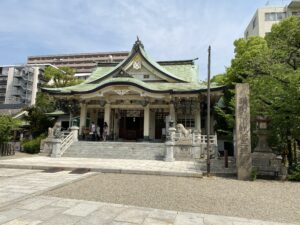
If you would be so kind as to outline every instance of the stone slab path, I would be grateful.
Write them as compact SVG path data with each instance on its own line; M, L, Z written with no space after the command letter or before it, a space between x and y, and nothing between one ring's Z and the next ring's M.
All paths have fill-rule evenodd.
M50 189L60 187L60 185L70 183L88 176L92 175L94 173L84 174L71 174L70 171L62 171L54 173L50 173L44 172L40 170L9 169L1 168L0 171L0 208L6 205L25 198L39 194Z
M279 223L257 220L253 220L242 218L190 213L182 212L162 210L123 205L99 202L77 200L44 196L38 196L19 202L10 207L0 210L0 224L9 225L72 225L70 224L79 225L284 225L284 223Z
M200 169L200 165L193 161L179 161L169 162L153 160L139 160L117 159L104 159L96 158L98 159L86 158L72 158L66 157L58 158L54 158L42 156L37 157L33 157L2 160L0 162L0 168L34 169L63 168L67 170L71 170L77 168L88 168L92 171L100 172L119 173L156 175L177 176L198 177L202 177L202 173Z

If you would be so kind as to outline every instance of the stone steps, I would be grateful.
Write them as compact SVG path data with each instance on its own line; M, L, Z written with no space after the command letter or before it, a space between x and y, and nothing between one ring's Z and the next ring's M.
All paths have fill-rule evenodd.
M165 147L164 143L147 143L141 142L143 143L123 142L92 142L80 141L74 143L67 149L63 155L63 157L70 157L93 158L98 158L121 159L130 159L151 160L162 160L164 157Z

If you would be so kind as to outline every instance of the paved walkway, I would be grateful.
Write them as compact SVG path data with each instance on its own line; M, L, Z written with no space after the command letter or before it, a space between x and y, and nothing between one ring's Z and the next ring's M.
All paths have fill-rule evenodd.
M41 195L49 190L73 181L95 174L91 172L80 174L73 174L68 171L48 171L48 172L28 170L6 169L0 168L0 175L2 203L0 207L0 224L9 225L99 225L184 225L280 225L284 224L257 220L251 220L243 218L218 216L217 215L199 214L155 209L116 204L52 197ZM11 198L5 198L11 195L13 196L13 203Z
M70 171L62 171L54 173L49 173L38 170L30 170L8 169L0 168L0 207L14 202L25 198L31 196L36 195L48 190L59 187L63 184L70 183L88 176L92 174L71 174Z
M66 157L58 158L54 158L42 156L37 157L33 157L2 160L0 162L0 168L36 169L63 168L67 170L71 170L77 168L88 168L92 171L101 172L137 174L162 175L179 176L202 177L202 173L200 169L200 165L192 161L178 161L170 162L151 160L138 160L116 159L104 159L96 158L98 159L86 158L72 158Z
M8 207L0 211L0 224L11 225L56 225L60 224L67 225L126 225L283 225L283 223L277 223L258 220L251 220L243 218L219 216L213 215L181 212L161 210L131 206L107 203L87 201L60 198L44 196L37 196L18 203L10 207Z

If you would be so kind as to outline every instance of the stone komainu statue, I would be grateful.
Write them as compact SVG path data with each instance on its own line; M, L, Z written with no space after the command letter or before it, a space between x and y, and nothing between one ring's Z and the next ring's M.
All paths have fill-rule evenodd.
M177 132L178 132L184 135L184 137L188 137L190 133L190 131L186 129L183 125L184 124L177 124L176 126Z
M48 138L53 138L54 137L53 132L53 128L49 127L48 130Z
M53 128L53 134L55 138L61 138L62 136L61 127L59 123L56 123Z

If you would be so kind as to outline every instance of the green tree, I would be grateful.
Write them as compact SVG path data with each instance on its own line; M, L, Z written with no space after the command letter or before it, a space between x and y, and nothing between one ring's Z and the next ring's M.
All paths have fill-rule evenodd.
M300 133L300 74L299 64L300 34L300 19L296 17L289 17L278 24L274 25L271 32L265 38L253 37L246 39L240 39L234 42L235 48L235 56L226 72L225 84L228 88L224 94L224 107L219 107L218 112L219 117L224 118L229 128L234 128L231 126L234 116L234 84L246 82L250 84L251 92L251 114L253 119L257 115L266 115L270 120L270 124L272 147L280 152L285 152L288 154L289 162L292 163L292 140L299 139Z
M42 134L47 132L48 128L53 126L54 121L49 118L45 113L53 112L55 109L55 100L50 96L44 93L38 93L37 96L35 105L27 108L28 114L25 118L29 123L31 133L34 138L37 137Z
M75 70L69 67L60 67L59 69L49 66L45 68L45 76L46 80L50 81L50 84L47 85L51 87L56 87L56 88L60 87L64 87L71 86L81 83L81 80L80 80L75 77L74 78Z
M218 85L224 85L226 83L226 79L227 79L226 73L222 74L218 74L212 77L211 80L212 83L216 83Z
M0 143L2 143L10 140L12 136L12 130L16 128L20 125L20 121L16 119L14 119L10 116L6 115L0 115Z

